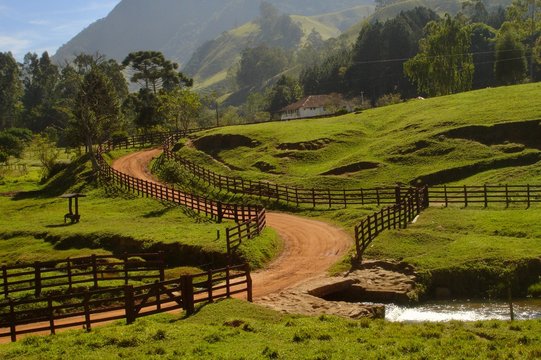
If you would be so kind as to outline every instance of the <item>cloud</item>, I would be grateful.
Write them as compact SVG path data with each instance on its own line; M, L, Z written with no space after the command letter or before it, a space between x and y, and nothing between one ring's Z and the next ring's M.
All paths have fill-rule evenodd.
M31 41L27 39L17 37L0 35L0 49L5 49L12 52L16 56L25 51L31 43Z
M42 20L38 19L34 20L30 20L28 23L31 25L38 26L47 26L51 25L51 22L47 20L41 19Z

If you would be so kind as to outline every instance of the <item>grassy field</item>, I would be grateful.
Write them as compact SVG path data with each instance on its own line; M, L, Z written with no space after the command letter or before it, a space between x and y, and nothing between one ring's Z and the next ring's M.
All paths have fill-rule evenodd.
M320 359L463 359L469 358L484 359L535 359L541 357L541 321L508 322L498 321L463 323L458 322L442 323L389 323L382 321L353 321L331 316L309 317L284 315L250 304L234 300L229 300L203 307L196 315L185 319L177 315L162 315L141 319L129 326L118 324L93 329L91 334L75 331L47 337L30 337L13 344L0 346L0 356L4 359L54 359L58 358L109 359L127 358L134 359Z
M198 147L202 137L211 143L219 136L237 136L237 140L222 142L222 148L198 152L193 146L186 146L179 150L181 154L224 174L230 174L252 179L265 179L280 183L308 187L342 186L349 187L366 187L415 182L419 178L447 169L455 169L463 179L497 167L513 173L539 159L541 155L539 149L531 144L513 146L519 139L503 140L497 144L450 135L450 131L473 125L491 126L509 122L540 121L541 112L541 83L487 89L423 100L412 100L401 104L369 110L360 113L331 118L268 123L252 125L221 128L194 135L191 140ZM360 170L334 175L321 175L344 166L359 164ZM462 167L483 164L482 168L463 173ZM532 173L528 180L541 182L541 177ZM512 176L513 180L521 181L520 176ZM516 124L519 130L524 124ZM262 164L267 170L259 170Z
M438 285L451 289L452 297L506 297L507 282L511 279L515 295L525 297L529 286L539 281L541 250L541 225L538 221L541 215L541 210L519 208L505 209L491 208L487 209L475 208L461 209L457 207L441 208L432 207L423 212L416 223L407 229L386 231L380 234L368 249L366 257L390 259L403 261L414 266L421 275L429 291L428 296L433 296L433 292Z
M28 262L49 259L56 259L93 253L114 253L164 250L167 254L169 265L184 265L195 266L209 264L214 257L218 263L226 256L225 228L233 226L233 222L218 223L183 208L125 193L113 187L106 186L98 187L89 183L89 164L79 159L44 185L37 185L40 176L38 169L32 169L27 175L6 177L0 185L0 206L3 215L0 220L0 263ZM244 242L239 250L239 256L249 262L255 267L260 267L278 252L279 242L275 233L268 228L263 235L252 241ZM80 199L81 222L77 224L64 224L63 216L67 211L67 200L58 198L64 192L82 191L87 197Z

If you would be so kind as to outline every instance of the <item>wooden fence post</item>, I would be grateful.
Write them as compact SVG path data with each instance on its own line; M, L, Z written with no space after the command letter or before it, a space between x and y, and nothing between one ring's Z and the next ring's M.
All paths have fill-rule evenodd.
M218 223L221 223L223 219L223 211L222 209L223 207L221 202L218 202L217 205L217 217Z
M488 201L487 186L485 183L483 188L484 190L484 207L487 208L488 206Z
M88 291L89 290L85 291L83 303L84 309L85 323L86 331L89 332L91 331L91 324L89 304L90 295Z
M182 299L184 308L187 314L188 315L192 315L195 311L194 303L193 284L193 280L191 276L187 275L181 277L182 295Z
M97 263L96 256L97 255L93 254L91 256L92 267L92 271L93 277L94 288L98 288L98 284Z
M40 296L41 292L41 286L42 288L41 279L41 265L39 261L36 261L34 264L34 271L35 291L35 295L36 297Z
M160 285L158 280L155 280L154 285L155 290L156 294L156 304L158 312L160 309L161 311L161 302L160 289Z
M128 260L128 256L127 252L124 252L123 256L124 264L123 263L124 271L124 279L125 285L128 285L129 281L129 275Z
M159 269L160 275L159 273L160 279L159 277L160 282L163 282L165 279L165 258L164 253L165 252L161 251L159 253L159 259L160 263L159 265Z
M14 342L16 341L16 319L14 309L13 299L9 299L10 323L10 329L11 341Z
M125 310L126 322L128 325L133 323L135 320L136 315L135 312L134 294L134 290L133 286L129 285L125 285L124 288Z
M50 330L52 335L55 335L54 315L54 311L53 309L51 296L49 295L47 300L48 304L48 312L49 318Z
M71 261L69 256L67 259L67 270L69 291L73 290L72 289L72 284L73 280L72 278L72 274Z
M465 206L466 207L468 207L468 196L467 187L465 184L463 187Z
M396 186L395 189L395 203L399 204L398 203L400 202L401 194L401 190L400 186Z
M229 298L231 297L230 284L230 272L229 263L226 267L226 294L227 298Z
M315 209L316 205L315 190L316 189L312 188L312 194L313 206Z
M509 195L508 184L505 185L506 201L506 207L509 207L510 201L509 199Z
M531 204L530 193L530 186L531 185L527 184L527 208L530 208Z
M247 285L247 301L249 302L253 302L252 282L250 271L250 268L248 264L247 265L246 263L244 271L245 270Z
M444 193L445 203L445 207L448 207L448 198L447 189L447 185L444 185Z
M9 290L7 272L7 267L8 266L4 265L2 267L3 286L4 292L4 296L7 298L9 294Z
M207 286L208 298L208 302L212 303L213 301L213 289L212 276L212 272L213 271L209 270L207 272Z

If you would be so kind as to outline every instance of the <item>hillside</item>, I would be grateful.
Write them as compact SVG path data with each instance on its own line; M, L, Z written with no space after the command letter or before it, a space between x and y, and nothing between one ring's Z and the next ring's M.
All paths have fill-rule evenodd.
M515 183L541 182L541 148L539 142L541 135L541 83L516 86L494 88L423 100L412 100L402 104L368 110L361 113L331 118L268 123L241 127L228 127L201 133L190 140L197 151L190 147L182 148L181 154L194 158L222 173L229 173L246 178L270 180L277 183L309 187L344 186L352 188L412 183L418 180L430 184L438 184L465 180L469 177L496 170L492 176L483 177L484 182L501 182L500 170ZM225 138L216 146L218 137Z
M99 52L117 60L122 60L128 53L138 50L158 50L182 64L188 61L195 49L206 41L213 39L222 32L254 19L259 12L260 2L248 0L229 0L225 1L205 0L201 1L187 0L156 0L152 1L140 0L122 0L111 12L108 16L90 25L60 48L54 56L55 61L60 62L82 52L89 53ZM298 0L294 1L278 0L268 0L282 12L303 15L315 15L344 10L360 5L373 4L373 0L339 0L331 2L323 0Z
M265 33L257 21L252 21L223 33L218 37L205 43L196 50L184 68L185 72L195 80L195 89L203 89L216 86L226 79L228 69L239 61L243 49L257 46L273 36L273 34ZM291 20L301 29L303 35L299 43L292 39L287 47L294 50L303 46L309 34L314 31L320 34L322 41L339 36L341 32L340 28L369 15L372 11L373 6L359 6L347 11L315 16L290 15Z
M377 21L384 22L389 19L396 17L401 12L411 10L417 7L425 7L433 10L441 16L447 13L455 16L461 10L463 1L461 0L404 0L377 10L367 19L370 21ZM345 31L344 34L351 42L355 41L365 22L358 22ZM507 7L511 2L511 0L490 0L485 2L489 8L500 6Z

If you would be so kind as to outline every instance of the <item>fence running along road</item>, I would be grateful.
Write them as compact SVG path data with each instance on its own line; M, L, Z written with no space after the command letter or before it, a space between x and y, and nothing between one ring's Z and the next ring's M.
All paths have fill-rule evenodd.
M266 213L263 207L255 205L232 204L224 203L178 190L172 186L168 186L130 176L112 168L101 155L105 152L116 149L123 149L144 146L160 142L164 142L171 137L171 133L163 133L129 137L119 140L109 141L99 147L97 159L100 169L100 176L102 180L116 184L122 188L142 196L151 197L158 200L170 202L190 208L198 213L212 218L220 222L224 219L233 220L238 224L234 227L227 229L226 236L228 254L244 240L253 238L261 233L266 226Z
M252 302L252 282L248 265L238 265L191 275L187 275L171 280L157 280L153 283L139 286L127 285L129 280L140 281L140 276L129 274L124 286L99 289L99 282L95 289L82 291L74 290L61 295L38 296L34 298L25 298L18 300L8 299L0 302L0 337L10 337L11 341L16 341L19 335L48 332L55 334L57 330L66 328L83 327L89 332L94 324L124 319L128 325L140 317L180 309L184 309L189 316L194 313L196 304L203 302L212 302L217 299L228 298L236 294L246 293L247 300ZM36 292L40 287L36 282L35 286Z
M90 285L95 288L99 287L101 283L122 280L126 286L130 280L144 281L149 280L156 280L163 281L165 268L164 253L129 254L125 253L120 260L117 256L105 255L94 255L87 257L79 257L62 260L35 262L31 264L3 265L2 269L0 289L6 299L12 294L33 292L34 296L39 297L45 289L66 288L70 291L77 287Z

